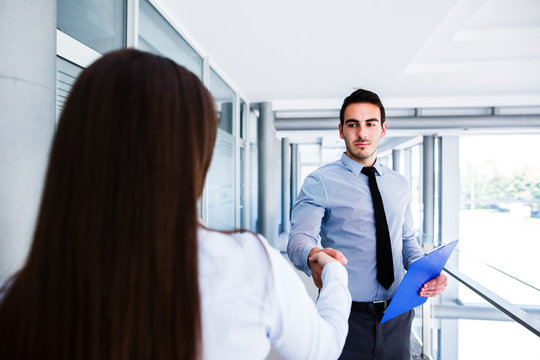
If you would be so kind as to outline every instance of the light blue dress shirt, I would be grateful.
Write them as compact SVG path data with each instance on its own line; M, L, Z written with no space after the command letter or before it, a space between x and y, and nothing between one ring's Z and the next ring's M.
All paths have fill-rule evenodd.
M401 175L376 161L374 166L377 171L376 179L383 201L391 240L395 281L387 291L377 280L376 255L376 240L373 205L367 176L361 173L363 165L351 159L344 153L340 160L321 167L307 177L292 211L288 250L289 257L297 268L311 275L307 262L309 251L316 246L329 247L339 250L347 257L348 285L353 301L364 302L391 299L404 276L407 268L414 259L421 257L424 253L416 240L410 206L410 192L407 180Z

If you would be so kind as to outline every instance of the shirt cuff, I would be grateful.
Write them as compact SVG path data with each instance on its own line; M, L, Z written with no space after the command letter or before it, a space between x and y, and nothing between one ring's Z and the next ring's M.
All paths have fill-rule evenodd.
M348 279L348 275L347 271L343 265L336 261L337 262L331 262L325 265L322 272L321 276L323 284L327 284L333 281L341 281L347 283Z
M315 247L317 246L315 245L308 245L303 249L302 256L302 260L304 267L304 272L305 272L307 276L311 277L312 275L310 268L308 264L308 259L310 251Z

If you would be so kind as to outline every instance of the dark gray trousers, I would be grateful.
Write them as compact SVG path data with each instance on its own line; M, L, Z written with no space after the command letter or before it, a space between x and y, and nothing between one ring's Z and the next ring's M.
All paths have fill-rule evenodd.
M415 311L411 310L382 324L379 324L383 314L368 314L352 311L349 318L349 330L343 351L339 359L344 360L410 360L410 348L411 326Z

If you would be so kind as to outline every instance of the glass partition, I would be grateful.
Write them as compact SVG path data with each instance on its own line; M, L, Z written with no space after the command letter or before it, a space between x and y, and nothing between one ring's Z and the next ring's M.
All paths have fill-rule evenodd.
M219 128L212 160L208 173L206 190L208 201L207 225L211 228L221 230L231 230L235 228L235 205L234 201L235 197L234 176L235 163L234 158L234 137Z
M457 339L453 339L457 346L453 349L438 347L437 331L432 332L433 353L433 359L491 359L495 360L512 359L527 359L534 358L533 354L538 354L540 350L540 338L520 324L515 321L460 282L460 301L443 304L439 307L434 306L434 314L436 318L432 324L435 331L441 318L453 320L457 323ZM449 286L455 286L457 280L448 275ZM537 315L539 307L535 307Z
M538 146L540 134L524 135L508 135L480 135L460 137L460 171L461 193L459 267L460 271L510 302L524 307L540 307L540 269L537 256L540 252L540 163L538 159ZM540 351L540 342L537 337L515 322L489 322L477 320L459 320L460 354L471 353L482 349L482 358L527 358ZM464 287L459 288L459 301L466 304L488 306L484 300ZM484 333L485 342L472 334ZM511 147L502 145L511 142Z
M249 110L247 104L244 100L241 99L240 102L239 114L240 118L240 122L238 134L239 138L242 139L247 140L248 118L248 112Z
M478 267L476 263L481 262L534 286L540 288L540 268L538 264L540 224L540 163L538 159L538 143L540 143L540 134L534 135L487 135L460 137L461 198L460 223L461 252L464 256L460 258L460 270L472 278L477 274L484 279L483 283L502 296L508 296L509 301L520 303L527 303L524 298L514 292L514 287L507 289L502 281L494 278L495 272L486 274L486 266ZM511 137L512 149L500 145L507 143ZM471 263L470 256L477 260Z
M126 35L126 1L92 0L57 0L57 28L61 31L74 38L85 45L101 53L107 52L124 47Z
M458 345L458 359L486 359L495 360L518 359L532 359L540 353L540 341L537 336L519 324L513 321L499 321L479 320L461 319L458 321L459 332Z
M255 171L255 181L251 181L252 186L257 186L256 173L257 169L256 142L247 142L246 121L248 111L246 102L242 102L238 113L242 113L243 123L237 125L236 104L236 93L214 70L206 65L202 58L190 44L156 7L149 0L138 0L138 7L138 47L142 50L167 57L182 65L202 79L205 66L207 71L204 76L208 80L207 85L215 100L216 111L219 118L219 126L213 158L208 174L204 201L199 201L198 206L199 215L206 220L208 226L217 229L227 230L234 229L237 223L236 214L239 213L238 225L251 228L250 219L257 220L257 206L250 202L257 201L257 188L254 196L252 188L247 188L247 180ZM106 1L102 0L58 0L57 5L58 29L90 48L103 53L126 46L127 0ZM68 61L58 58L57 91L57 114L61 112L65 99L73 83L81 69ZM251 166L239 166L238 161L242 164L249 160ZM251 208L251 213L247 215L246 210ZM245 206L249 200L250 206Z
M209 227L222 230L230 230L235 228L235 142L236 140L233 134L233 120L234 116L233 107L235 96L233 91L217 74L213 69L210 69L209 84L209 89L214 97L219 120L218 132L212 162L208 173L207 186L208 208L208 214L207 223Z
M235 93L219 75L214 70L210 68L209 79L209 88L213 95L216 103L216 108L219 120L219 128L228 133L233 135L233 105L235 97Z
M202 79L203 69L203 59L147 0L140 0L139 5L140 9L139 18L139 27L138 48L155 54L165 56L170 58L179 64L185 67Z

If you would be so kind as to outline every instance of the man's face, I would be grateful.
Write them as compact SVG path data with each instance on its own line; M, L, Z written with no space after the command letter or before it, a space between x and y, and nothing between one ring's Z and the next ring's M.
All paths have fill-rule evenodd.
M372 166L376 159L377 149L381 138L385 136L386 130L386 122L381 125L381 116L379 107L370 103L352 103L347 106L344 112L344 119L343 126L339 124L340 137L345 140L346 148L346 155L365 166Z

